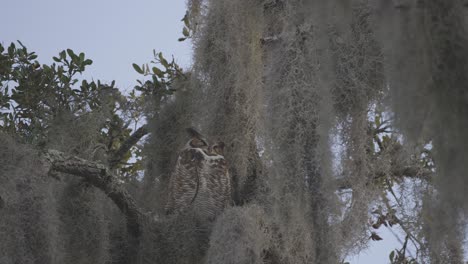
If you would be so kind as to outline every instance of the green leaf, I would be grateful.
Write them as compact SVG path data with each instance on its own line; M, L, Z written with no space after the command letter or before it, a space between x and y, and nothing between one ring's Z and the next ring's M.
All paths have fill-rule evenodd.
M164 72L162 72L159 68L155 67L153 67L152 70L154 74L161 78L165 77L164 76Z
M81 87L80 87L82 92L85 93L87 93L89 89L88 88L88 84L86 80L83 80L82 83Z
M395 251L392 251L389 256L390 261L393 262L394 259Z
M58 62L62 61L60 59L54 56L53 59L54 61Z
M68 55L72 58L72 61L77 62L79 61L79 57L72 51L74 50L68 49L67 50Z
M165 58L163 56L161 51L158 55L159 59L161 63L164 67L169 68L169 64Z
M153 82L155 85L156 87L159 82L156 76L154 74L152 77Z
M178 41L181 42L186 40L188 38L179 38Z
M136 64L134 62L132 65L136 72L141 73L139 74L144 74L143 70L140 68L141 67Z
M189 31L187 27L184 27L183 30L183 32L182 32L185 37L189 37Z
M63 75L63 67L61 66L59 66L57 70L57 74L59 78Z
M66 75L62 75L60 78L60 80L64 83L68 83L70 80Z
M70 57L76 56L76 55L71 49L67 49L67 52Z
M189 14L187 10L186 13L181 21L183 21L186 27L189 28L190 28L189 21L189 16L188 16Z
M80 53L79 56L79 61L82 62L84 61L85 55L84 53Z
M379 128L381 124L381 120L380 115L376 115L375 118L375 124L377 128Z
M59 54L61 59L65 59L66 58L66 54L65 50L61 51Z
M94 62L90 59L86 59L83 63L85 64L83 65L90 65Z
M11 44L8 49L8 53L10 57L13 57L15 51L15 47L14 43L11 43Z
M43 68L45 72L51 71L51 68L47 65L43 64L42 68Z

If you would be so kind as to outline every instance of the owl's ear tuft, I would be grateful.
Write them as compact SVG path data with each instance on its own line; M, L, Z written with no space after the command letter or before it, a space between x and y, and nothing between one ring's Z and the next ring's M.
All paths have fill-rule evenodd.
M200 133L195 130L194 128L190 127L191 128L186 128L187 133L193 138L195 138L202 139L203 137Z

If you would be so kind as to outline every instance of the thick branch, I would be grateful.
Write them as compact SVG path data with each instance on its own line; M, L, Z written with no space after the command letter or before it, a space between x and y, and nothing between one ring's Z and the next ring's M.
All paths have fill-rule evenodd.
M138 238L141 234L141 227L143 215L140 211L131 195L122 187L118 180L110 171L107 167L101 164L89 161L73 156L68 156L61 152L54 150L49 150L46 156L48 160L51 164L50 171L53 174L58 172L65 173L84 178L87 181L94 186L102 190L118 207L125 216L127 220L127 226L129 234L135 238Z
M126 153L144 136L148 134L148 130L147 125L143 125L134 132L121 146L112 156L109 160L110 166L112 168L120 162L121 162Z

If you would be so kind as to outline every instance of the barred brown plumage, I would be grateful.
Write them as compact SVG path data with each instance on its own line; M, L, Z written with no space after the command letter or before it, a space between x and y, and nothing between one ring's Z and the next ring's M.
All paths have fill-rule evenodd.
M224 142L219 142L209 146L206 140L194 129L191 128L186 130L191 136L191 138L179 154L174 172L172 173L169 184L169 195L165 209L167 214L181 213L192 208L194 213L201 218L207 220L211 221L231 202L231 183L226 161L223 155Z

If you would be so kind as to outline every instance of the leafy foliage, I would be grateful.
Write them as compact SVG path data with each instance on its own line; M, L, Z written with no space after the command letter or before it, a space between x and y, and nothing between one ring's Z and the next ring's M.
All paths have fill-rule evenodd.
M0 85L1 93L0 108L1 112L0 129L21 135L27 142L36 142L42 138L52 119L62 111L66 111L78 115L97 109L102 102L98 97L98 90L102 88L100 83L82 81L80 88L74 87L78 83L77 74L83 72L87 66L92 64L92 60L86 59L84 52L77 55L70 49L60 52L59 56L54 58L55 63L51 65L42 65L36 60L37 56L34 52L29 52L22 43L18 41L21 47L17 47L13 42L6 51L0 44Z
M185 22L184 23L184 26L182 31L183 37L179 38L178 41L182 41L181 42L186 40L192 38L193 35L195 31L196 27L192 26L190 20L190 14L188 10L181 21Z
M131 99L139 101L140 104L147 106L147 109L141 109L148 118L152 118L159 110L164 102L173 95L176 90L173 85L174 81L180 78L186 78L186 77L182 69L175 61L174 56L170 61L163 56L162 52L157 52L153 49L153 54L154 58L149 63L143 64L140 66L134 62L132 65L135 71L146 78L142 80L137 80L138 84L134 87L135 91L142 93L139 97L135 97L135 92L130 94Z
M133 66L136 72L142 75L151 77L150 80L143 81L137 80L139 85L135 85L135 90L142 92L145 95L158 95L158 99L170 95L172 95L175 90L171 88L171 85L175 79L181 76L184 76L182 70L173 58L170 62L163 56L162 52L157 52L153 50L154 59L150 61L150 63L143 64L141 67L134 63Z
M141 109L142 96L133 91L127 96L122 95L116 86L114 81L109 84L104 84L99 81L80 80L80 74L84 72L87 66L92 65L92 60L86 58L84 53L77 54L71 49L64 50L54 57L52 65L40 64L37 60L37 55L30 51L18 40L19 47L13 43L6 49L0 44L0 130L14 135L22 141L43 146L49 142L48 134L55 129L53 123L61 116L72 116L70 122L77 123L84 121L91 115L97 115L105 119L95 134L97 144L94 148L103 150L108 157L112 156L130 136L133 130L130 126L139 122L143 116ZM142 169L141 150L139 146L135 146L125 155L116 168L120 169L124 177L136 177ZM170 64L164 59L163 63L169 67L175 67L175 63ZM128 163L133 156L138 161ZM160 90L151 92L155 95L159 94ZM164 80L164 85L168 86L168 81ZM142 91L149 87L149 83Z

